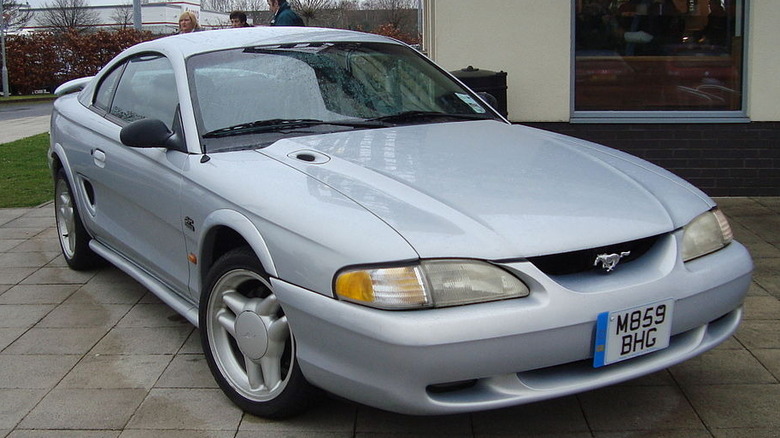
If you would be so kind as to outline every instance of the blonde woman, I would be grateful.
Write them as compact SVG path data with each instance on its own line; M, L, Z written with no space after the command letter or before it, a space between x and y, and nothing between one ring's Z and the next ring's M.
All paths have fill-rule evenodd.
M196 15L191 11L184 11L179 17L178 24L179 22L179 29L178 33L182 34L194 32L203 30L199 25Z

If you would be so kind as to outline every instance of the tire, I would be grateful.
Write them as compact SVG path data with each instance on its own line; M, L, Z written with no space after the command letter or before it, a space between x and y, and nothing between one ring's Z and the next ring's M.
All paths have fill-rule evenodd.
M55 181L54 194L55 218L58 237L63 256L69 267L75 270L85 270L98 267L103 260L89 248L90 237L83 225L71 186L64 171L61 167L57 172Z
M318 399L319 391L309 384L301 372L297 362L295 340L282 309L257 258L250 248L243 247L230 251L220 258L209 271L201 297L199 312L199 322L202 347L212 374L222 390L237 406L250 413L265 418L286 418L302 412Z

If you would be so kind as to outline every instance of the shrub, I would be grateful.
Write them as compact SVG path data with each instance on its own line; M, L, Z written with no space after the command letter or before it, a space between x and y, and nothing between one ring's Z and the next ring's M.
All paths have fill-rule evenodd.
M412 45L420 43L420 39L418 36L414 36L404 33L401 29L390 23L388 23L380 26L370 32L372 33L393 38Z
M63 34L57 34L45 32L22 35L8 36L7 52L9 83L10 89L17 94L29 94L36 90L43 89L50 91L66 81L80 77L94 75L110 60L121 51L137 43L155 38L150 32L138 32L132 28L113 31L101 31L90 33L67 32Z

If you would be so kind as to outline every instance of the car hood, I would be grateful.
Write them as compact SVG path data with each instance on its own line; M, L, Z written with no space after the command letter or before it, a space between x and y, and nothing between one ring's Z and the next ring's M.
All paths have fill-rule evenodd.
M260 151L293 167L339 191L395 229L423 257L469 257L495 260L566 252L618 243L668 232L680 227L714 205L702 192L666 171L642 160L599 145L531 128L494 121L471 121L366 130L300 137L280 141Z

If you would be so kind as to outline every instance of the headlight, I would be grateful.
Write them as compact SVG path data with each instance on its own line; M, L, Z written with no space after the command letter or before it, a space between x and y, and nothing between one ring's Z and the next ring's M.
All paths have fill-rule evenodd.
M336 276L335 291L338 298L368 306L386 309L409 309L431 307L443 307L529 296L530 291L528 287L518 279L502 269L484 262L464 260L437 260L425 261L418 265L399 267L358 269L343 271Z
M719 209L715 208L697 217L684 227L684 233L682 241L682 248L681 255L684 262L688 261L716 251L728 245L733 240L733 233L724 214Z

